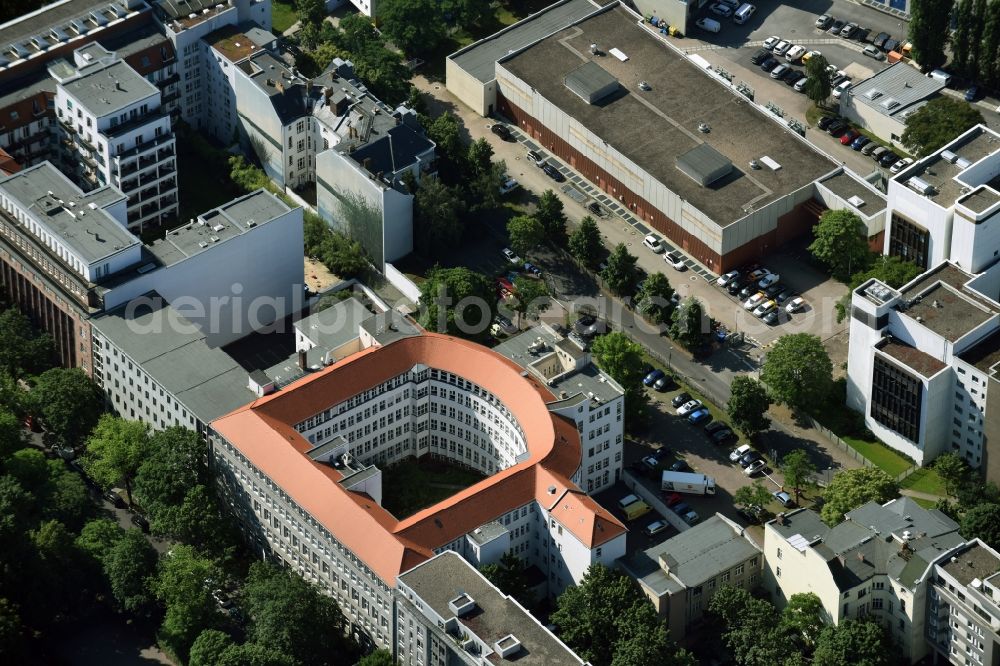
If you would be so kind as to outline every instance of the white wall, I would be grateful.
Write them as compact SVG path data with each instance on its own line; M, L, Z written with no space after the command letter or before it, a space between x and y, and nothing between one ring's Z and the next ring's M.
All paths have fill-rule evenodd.
M888 180L887 200L890 211L897 211L904 217L927 229L930 233L928 245L928 262L926 268L935 266L948 259L950 252L950 244L952 217L951 210L943 208L932 200L908 188L903 181ZM890 246L891 222L887 221L884 247L887 254ZM949 206L954 202L947 202Z

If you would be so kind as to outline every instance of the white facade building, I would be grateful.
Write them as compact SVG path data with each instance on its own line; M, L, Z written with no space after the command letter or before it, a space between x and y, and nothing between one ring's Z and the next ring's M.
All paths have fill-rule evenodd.
M161 91L137 73L126 63L95 42L73 52L75 67L62 60L49 67L49 71L58 83L56 95L56 112L62 143L78 166L77 175L92 186L114 185L128 197L128 227L138 231L150 226L155 227L176 215L178 209L175 146L169 115L160 108Z

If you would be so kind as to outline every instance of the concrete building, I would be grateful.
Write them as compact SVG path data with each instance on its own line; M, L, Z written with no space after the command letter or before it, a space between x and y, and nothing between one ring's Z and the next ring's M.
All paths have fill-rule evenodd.
M932 77L923 75L916 67L904 62L898 62L851 86L839 99L840 115L896 146L902 146L900 141L905 128L906 119L934 97L945 87L944 83Z
M984 664L992 666L1000 662L1000 554L977 538L947 552L934 562L928 599L926 633L927 642L935 651L935 657L942 656L949 663L959 666Z
M889 212L884 250L889 256L899 256L927 269L948 260L969 273L978 273L995 263L1000 255L1000 134L980 124L967 131L934 153L920 160L890 179L887 193Z
M721 272L757 258L810 229L817 219L814 181L839 171L839 166L799 137L783 129L741 95L713 78L635 13L615 2L542 37L547 31L538 26L536 40L525 46L526 28L500 35L449 57L448 88L476 110L493 110L513 120L521 131L573 168L635 215L714 272ZM499 53L492 79L487 61ZM452 78L465 65L470 69Z
M470 666L509 660L525 666L582 665L586 663L547 629L515 600L495 587L470 564L452 551L446 551L400 575L395 589L398 663L409 666L459 664Z
M665 618L672 638L680 642L685 638L688 628L700 620L714 593L723 586L728 585L751 590L762 584L763 558L761 548L742 527L721 514L717 514L667 540L631 557L624 565L629 574L635 578L660 615Z
M550 410L576 422L581 437L583 460L581 464L582 475L576 482L590 494L598 492L620 481L623 465L623 432L624 390L610 377L598 368L580 340L574 336L566 337L544 322L528 331L507 339L494 350L520 365L538 381L543 382L559 399L549 404Z
M940 511L924 509L910 498L905 496L882 505L870 502L847 513L844 521L832 528L823 523L814 511L802 508L779 516L765 524L764 543L764 585L781 607L793 594L812 592L822 601L825 622L837 624L846 619L872 617L886 628L908 663L915 663L924 657L928 650L925 640L927 598L936 559L965 541L958 533L958 525Z
M141 76L126 63L97 43L91 43L74 52L74 64L59 60L49 68L50 75L57 81L56 112L65 165L74 165L73 173L82 184L89 186L113 185L128 197L128 224L130 229L141 232L144 228L157 227L176 218L178 207L175 143L169 115L161 108L160 89Z
M611 565L625 553L625 527L577 487L582 461L581 440L575 424L549 407L557 397L542 383L507 358L472 343L436 334L402 335L386 326L368 347L250 403L211 423L212 464L223 492L249 542L263 555L280 560L335 596L359 639L398 651L394 590L399 575L440 553L454 551L476 566L494 562L509 551L544 572L544 593L555 594L580 579L593 562ZM428 454L481 471L488 478L408 517L394 517L380 505L384 492L379 467Z
M881 252L884 245L884 238L887 203L886 196L867 180L846 169L842 169L827 177L817 180L815 184L815 201L810 205L819 216L826 210L846 210L858 216L865 224L871 249L876 252Z

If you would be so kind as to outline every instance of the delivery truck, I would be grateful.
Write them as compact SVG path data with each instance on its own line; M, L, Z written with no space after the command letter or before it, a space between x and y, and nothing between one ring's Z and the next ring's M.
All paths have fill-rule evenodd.
M714 478L699 473L664 471L662 475L661 487L663 491L705 495L714 495L716 491L716 486Z

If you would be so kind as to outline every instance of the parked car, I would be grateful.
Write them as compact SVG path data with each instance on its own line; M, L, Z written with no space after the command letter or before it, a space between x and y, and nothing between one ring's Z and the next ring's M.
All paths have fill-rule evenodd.
M726 423L721 421L714 421L704 426L705 432L710 435L720 430L724 429L728 427Z
M606 321L588 313L583 313L578 318L574 324L573 329L580 337L587 339L592 338L607 332L608 328Z
M834 98L839 99L843 94L846 91L852 86L852 82L849 80L844 80L837 84L833 89L832 94Z
M662 519L651 522L643 531L647 536L651 537L666 531L669 527L669 523Z
M696 20L695 25L700 28L709 32L716 33L720 32L721 28L721 24L717 21L709 18L700 18Z
M527 159L538 167L542 167L545 163L545 158L543 157L537 152L533 150L529 150L526 155Z
M872 45L880 49L882 48L884 44L890 37L889 33L883 32L879 32L876 36L872 41Z
M520 257L514 252L508 248L503 248L502 253L507 260L511 263L516 264L521 264L522 262Z
M781 309L777 308L764 314L761 318L764 323L770 326L777 325L780 321L780 310Z
M739 515L750 524L759 524L761 521L760 508L752 505L745 507L738 507L736 510Z
M769 49L763 48L759 48L751 57L751 63L755 65L760 65L765 59L769 57L770 53Z
M756 460L744 469L744 473L748 476L753 476L759 472L761 472L766 466L766 462L763 460Z
M808 75L803 75L799 80L794 83L793 88L796 92L804 92L804 89L809 79Z
M731 16L734 10L727 4L721 3L716 3L711 5L710 5L709 9L712 13L722 17L726 17L727 18Z
M849 129L843 134L842 134L839 140L842 145L850 145L858 137L862 135L857 130L853 129Z
M797 312L801 310L805 307L805 300L801 297L796 297L787 303L785 307L785 311L790 314Z
M770 51L774 49L775 45L782 41L780 37L776 36L770 36L764 40L762 46Z
M885 153L889 152L889 148L883 146L879 146L869 154L874 161L878 162Z
M551 178L557 182L562 182L566 179L561 172L557 168L547 162L542 168L545 173Z
M505 141L509 141L513 140L513 136L509 128L501 123L496 123L491 126L491 131L500 138Z
M748 444L743 444L731 452L729 456L729 460L734 463L740 460L747 452L751 451L751 446Z
M781 40L772 48L774 55L782 56L794 45L790 42L785 40Z
M772 493L776 500L780 503L786 508L790 508L794 506L791 496L785 491L777 491Z
M851 148L856 151L860 151L864 146L870 143L871 139L869 137L862 135L858 135L851 143Z
M676 411L677 415L684 417L695 411L703 406L702 401L695 399L693 399L680 406Z
M720 430L712 434L711 438L715 444L722 445L736 440L738 438L731 429L727 427Z
M887 168L896 162L900 160L900 156L892 151L890 150L882 155L879 160L879 165L882 167Z
M873 141L868 144L862 148L861 152L863 155L870 156L872 152L882 145L878 143Z
M828 115L829 116L824 116L818 121L817 126L820 130L827 131L831 124L840 120L838 116Z
M754 317L763 318L767 314L771 312L777 308L777 304L772 300L766 300L759 304L753 311Z
M659 392L663 392L673 387L674 383L673 378L669 375L665 374L664 376L657 379L653 386L654 389Z
M590 212L602 218L606 216L606 211L596 202L591 202L587 207Z
M699 425L710 421L712 418L711 414L708 409L701 408L688 415L688 421L693 425Z
M671 508L683 502L683 497L679 493L673 492L666 497L666 502L667 506Z
M966 90L964 94L964 98L966 102L973 102L977 100L979 96L979 89L977 85L972 85Z
M801 80L807 79L807 75L800 70L792 69L783 78L783 80L788 87L793 87Z
M725 287L734 280L738 280L740 276L740 271L734 270L726 273L721 276L716 280L716 284L721 287Z
M914 162L911 158L904 158L891 165L890 172L894 174L898 173L904 169L908 166Z
M778 60L772 55L765 59L760 65L760 69L765 72L769 72L780 64Z
M834 19L832 16L824 14L817 18L814 23L815 27L821 30L825 30L833 23Z
M645 376L643 380L643 384L648 387L652 386L660 379L665 376L664 370L658 369L654 369Z
M520 330L508 319L500 314L494 315L493 323L504 333L508 335L512 335L518 332Z
M692 400L692 398L690 394L686 392L682 392L671 400L671 403L674 408L678 408L688 402Z
M681 271L687 269L683 259L679 253L671 251L664 254L664 259L666 263L676 270Z
M696 512L692 510L682 515L682 519L689 525L694 525L700 522L700 516Z
M797 61L806 53L807 49L800 45L795 45L786 52L785 57L789 62L793 62Z
M648 234L642 241L644 245L655 253L659 253L663 252L665 248L659 238L652 234Z
M685 460L679 459L670 466L670 470L676 472L691 472L692 468L687 464Z
M138 513L134 513L131 517L132 524L140 528L141 531L148 534L150 530L150 525L148 521L145 517Z
M758 283L758 287L763 290L768 288L773 285L777 284L780 280L780 275L773 273L769 273L762 278Z
M807 63L813 58L822 55L820 51L816 50L808 50L801 58L802 63Z
M882 50L887 53L894 51L897 51L902 41L894 38L890 38L885 41L882 47Z
M828 31L829 34L838 35L843 28L846 23L842 20L838 19L834 19L830 25Z
M759 291L750 297L743 303L743 307L745 310L752 311L763 301L767 298L765 293Z
M878 48L872 45L864 46L863 52L864 55L872 58L879 61L883 60L885 57L882 51Z
M673 511L679 515L684 515L692 510L690 506L684 501L680 501L670 507Z
M779 305L783 304L787 301L794 296L794 292L789 288L785 287L773 298Z
M832 136L836 137L848 129L849 125L845 122L841 120L838 120L828 126L826 131Z
M539 279L543 277L543 273L541 269L533 264L529 262L525 262L523 268L523 272L527 273L530 277L539 278Z
M121 495L123 489L117 488L113 488L103 493L103 498L115 507L120 509L126 507L126 504Z
M751 450L746 453L739 461L740 466L744 469L750 465L754 462L763 458L758 452Z
M731 281L726 287L727 291L732 295L738 295L745 286L751 283L745 278Z
M845 24L839 33L838 33L840 37L844 38L849 39L854 36L858 28L858 24L850 22Z
M517 180L513 178L506 178L499 188L500 194L505 195L511 192L519 187L519 184Z

